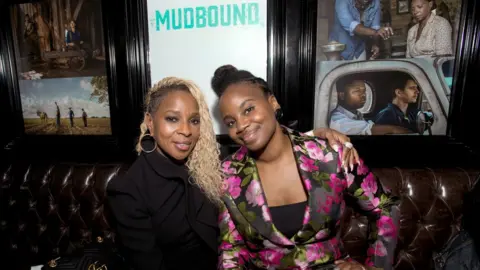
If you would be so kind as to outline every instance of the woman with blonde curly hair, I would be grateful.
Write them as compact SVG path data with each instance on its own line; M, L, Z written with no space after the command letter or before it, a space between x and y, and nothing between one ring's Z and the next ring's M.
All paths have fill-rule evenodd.
M140 127L141 132L136 149L139 157L124 177L111 180L107 189L111 208L117 220L117 230L125 250L124 254L130 266L137 270L159 270L188 269L205 270L216 269L218 257L218 209L222 204L222 172L219 158L220 154L207 104L201 91L193 82L173 77L168 77L155 84L146 95L144 119ZM333 144L337 142L343 143L349 139L343 134L325 129L319 129L314 133L320 133ZM356 151L352 151L350 155L345 157L351 162L355 161Z
M141 132L137 146L138 158L124 177L111 180L107 189L111 208L117 220L117 229L122 243L126 250L125 255L129 265L138 270L155 269L203 269L208 270L216 268L218 243L217 212L215 204L220 203L221 185L220 154L207 105L200 90L193 82L173 77L169 77L160 81L151 88L147 94L144 120L140 126Z

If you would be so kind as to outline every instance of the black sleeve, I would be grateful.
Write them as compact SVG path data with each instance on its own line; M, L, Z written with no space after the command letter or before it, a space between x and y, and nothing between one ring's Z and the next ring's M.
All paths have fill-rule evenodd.
M108 198L111 209L116 219L118 233L125 250L124 255L131 266L136 270L158 270L163 269L162 264L163 258L161 250L156 244L156 238L149 213L147 207L135 182L136 179L127 176L122 179L113 179L108 188Z

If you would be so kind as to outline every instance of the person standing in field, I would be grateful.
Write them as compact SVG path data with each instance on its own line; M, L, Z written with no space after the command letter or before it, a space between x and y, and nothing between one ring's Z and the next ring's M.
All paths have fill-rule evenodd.
M89 126L87 124L87 118L88 116L84 109L82 107L81 111L82 109L82 119L84 124L84 128L85 127Z
M73 122L74 117L74 113L71 107L69 107L69 116L71 127L75 126L74 125L74 120Z

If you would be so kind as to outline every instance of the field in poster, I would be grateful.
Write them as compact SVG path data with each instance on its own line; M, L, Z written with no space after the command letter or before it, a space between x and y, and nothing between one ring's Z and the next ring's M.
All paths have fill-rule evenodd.
M461 0L319 0L317 24L317 56L314 127L330 127L350 135L384 135L388 134L423 135L446 135L450 96L453 78L454 60Z
M102 76L106 74L104 37L103 36L101 1L91 0L44 0L36 2L13 5L11 9L11 22L15 48L18 75L22 79L36 79L70 77Z
M35 135L111 135L110 116L108 98L108 90L106 76L100 76L98 77L87 77L65 78L38 80L20 80L20 90L25 129L26 134Z

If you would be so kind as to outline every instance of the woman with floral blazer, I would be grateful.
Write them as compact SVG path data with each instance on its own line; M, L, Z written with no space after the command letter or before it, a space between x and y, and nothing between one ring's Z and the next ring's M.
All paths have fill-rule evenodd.
M225 187L224 206L220 211L219 221L221 240L219 269L334 269L350 269L391 268L397 235L397 213L391 213L396 201L391 197L369 169L361 162L351 169L343 168L341 159L342 149L337 152L328 146L324 140L296 132L280 125L277 120L279 113L279 106L263 79L255 77L248 71L237 70L231 66L218 68L211 84L220 96L220 109L231 138L242 146L237 152L226 159L222 164L225 175ZM340 221L345 209L347 201L375 221L375 230L369 234L369 245L366 262L359 263L349 257L340 238ZM272 215L274 206L269 203L293 205L304 199L304 207L283 217ZM275 221L281 219L289 224L289 219L294 220L297 212L301 215L297 225L293 222L294 233L287 236L288 229ZM298 182L290 182L292 166L296 171ZM288 187L281 192L271 192L281 185ZM301 184L303 192L294 192L297 184ZM269 167L269 163L287 165ZM283 163L276 160L285 160L289 162Z

